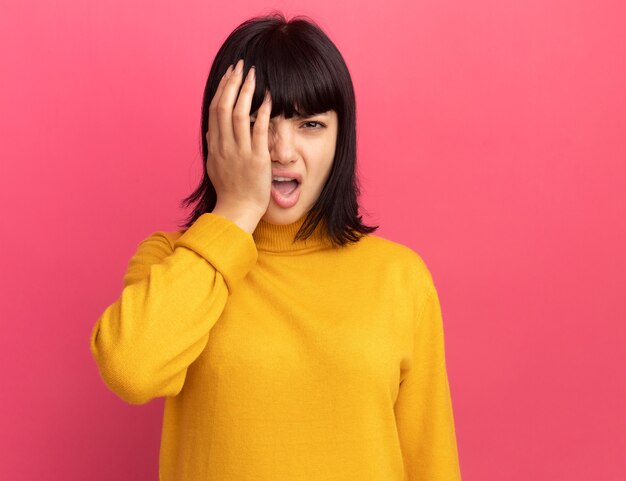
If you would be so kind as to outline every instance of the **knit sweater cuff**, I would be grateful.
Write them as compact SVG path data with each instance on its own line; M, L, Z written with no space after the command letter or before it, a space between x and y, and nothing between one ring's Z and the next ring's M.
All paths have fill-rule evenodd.
M185 247L194 251L208 261L223 277L231 294L235 287L255 265L258 257L258 252L252 234L248 233L235 223L224 217L213 213L203 213L175 242L173 247Z

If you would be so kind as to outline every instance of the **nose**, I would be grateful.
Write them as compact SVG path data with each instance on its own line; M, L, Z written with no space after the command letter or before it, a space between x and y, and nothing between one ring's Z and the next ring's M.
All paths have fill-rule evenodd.
M291 163L296 160L295 138L291 122L282 118L277 118L275 123L272 119L268 133L269 148L271 160L283 164Z

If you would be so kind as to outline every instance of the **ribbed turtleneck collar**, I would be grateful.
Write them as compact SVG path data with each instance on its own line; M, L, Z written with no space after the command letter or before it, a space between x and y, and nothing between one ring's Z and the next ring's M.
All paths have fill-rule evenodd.
M261 219L258 224L252 235L258 250L263 251L279 253L285 252L286 253L297 251L312 251L321 249L332 244L330 240L323 234L324 230L324 221L320 222L311 236L305 240L298 240L293 242L295 236L299 229L304 223L307 214L305 213L301 218L291 224L281 225L272 224Z

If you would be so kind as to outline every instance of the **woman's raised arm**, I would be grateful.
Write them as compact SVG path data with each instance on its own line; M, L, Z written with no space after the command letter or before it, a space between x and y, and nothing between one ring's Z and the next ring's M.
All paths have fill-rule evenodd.
M94 326L90 339L90 348L103 379L109 388L125 401L134 404L143 404L156 397L177 395L183 387L188 366L201 354L207 343L210 331L222 313L229 295L256 263L258 254L252 235L227 218L213 213L204 213L172 245L165 233L157 232L141 242L129 263L120 297L106 309Z

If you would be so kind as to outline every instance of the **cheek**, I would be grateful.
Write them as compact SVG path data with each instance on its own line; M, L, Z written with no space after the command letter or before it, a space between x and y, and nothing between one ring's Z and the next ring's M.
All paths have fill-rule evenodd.
M331 167L336 153L336 148L337 138L336 131L335 133L332 137L327 144L327 148L324 157L327 161L329 168Z
M328 179L334 159L336 148L336 136L322 138L313 145L310 145L309 156L310 161L307 168L309 177L316 185L316 190L321 190Z
M333 151L331 150L326 152L323 158L320 162L319 167L319 171L317 175L320 183L319 188L323 188L324 185L329 177L333 162Z

